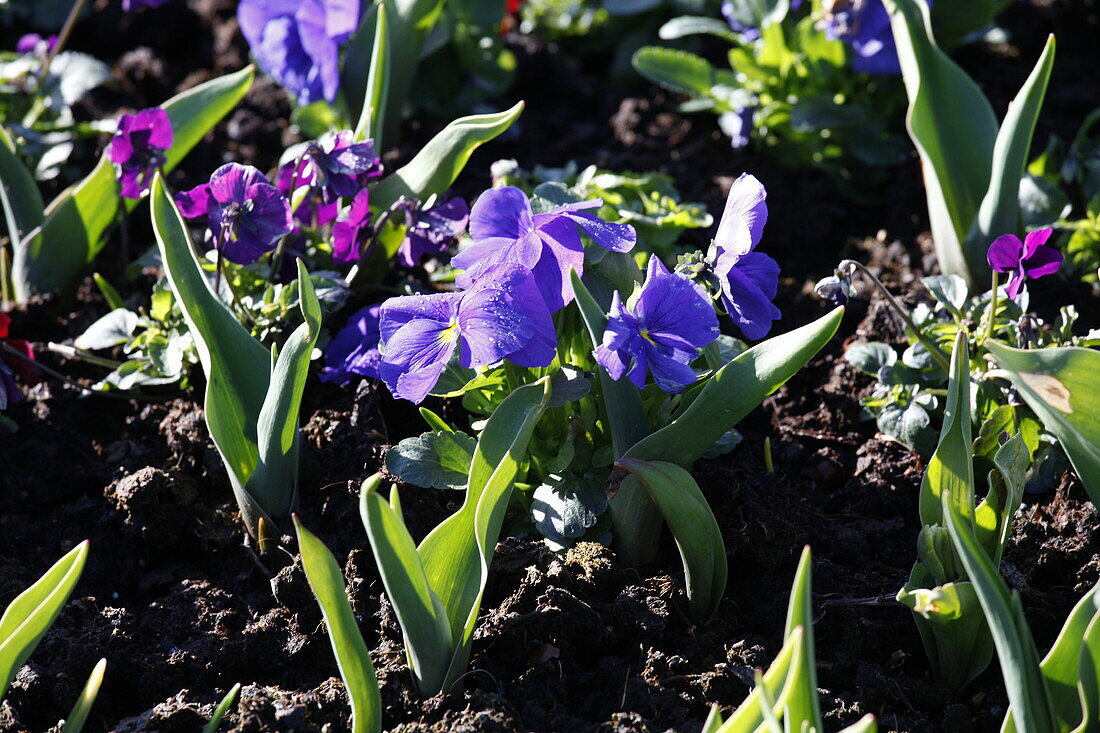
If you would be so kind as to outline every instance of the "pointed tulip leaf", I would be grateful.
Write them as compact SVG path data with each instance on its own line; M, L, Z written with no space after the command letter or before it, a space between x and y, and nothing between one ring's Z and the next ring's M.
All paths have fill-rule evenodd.
M223 719L227 715L238 698L241 688L241 683L236 683L226 694L216 708L213 713L210 720L204 728L202 733L216 733Z
M104 658L97 663L86 682L81 694L62 726L61 733L81 733L97 697L103 681L108 660Z
M351 703L353 733L379 733L381 729L381 699L374 667L346 594L343 571L325 545L295 518L294 522L296 527L303 568L311 589L320 607L327 626L334 654Z

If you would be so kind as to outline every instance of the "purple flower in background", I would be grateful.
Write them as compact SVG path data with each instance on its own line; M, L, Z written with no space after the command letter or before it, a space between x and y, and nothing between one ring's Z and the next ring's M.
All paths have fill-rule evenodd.
M731 187L726 204L714 241L712 268L720 283L722 304L727 313L746 337L752 340L760 339L768 333L774 320L780 317L780 311L771 303L777 293L779 266L769 255L753 251L759 243L768 214L765 188L756 178L748 174L742 174Z
M369 192L365 188L357 194L348 208L340 214L333 228L333 260L343 264L353 264L359 260L363 246L374 232L369 202Z
M739 8L737 4L731 0L725 0L721 6L721 11L731 30L742 35L747 42L757 41L760 37L760 30L750 21L739 16L738 12ZM789 11L792 12L798 9L802 3L802 0L791 0Z
M44 58L56 47L58 40L58 35L51 35L45 38L39 34L35 33L28 33L19 38L16 44L16 52L22 54L32 54Z
M854 51L853 69L858 72L879 75L889 75L901 73L888 12L881 0L832 0L827 3L821 26L829 40L841 40Z
M406 208L406 226L405 237L397 253L401 262L407 267L414 267L424 256L440 253L465 230L469 220L469 208L462 198L454 198L426 207L410 206Z
M319 193L311 191L299 204L293 213L294 221L303 226L313 228L322 227L336 219L339 212L339 203L335 201L330 204L325 204L321 199ZM295 174L296 168L300 168L299 161L295 160L280 167L277 174L276 187L288 200L292 197L294 188L304 186L312 186L313 182L312 174L307 177L300 169L296 179Z
M316 189L323 203L330 204L342 197L350 197L356 195L370 179L380 176L382 172L381 162L375 151L373 140L355 142L353 132L345 131L324 133L318 140L307 143L299 161L298 176L298 185L310 185Z
M190 218L207 217L211 238L220 255L237 264L247 265L274 249L278 240L292 231L290 208L286 199L255 167L230 163L220 167L212 174L210 182L178 194L175 200L183 216Z
M108 159L117 166L122 197L138 199L147 191L149 180L165 162L165 152L173 143L173 131L170 119L164 110L158 107L141 110L136 115L124 114L119 118L117 130L108 147Z
M580 234L582 229L598 244L611 251L624 252L631 250L637 241L633 226L606 222L585 210L601 207L602 201L597 199L559 206L546 213L534 214L526 194L520 188L505 186L484 191L475 203L470 214L470 233L475 243L451 259L454 266L466 270L457 280L460 286L467 287L478 279L487 267L502 262L519 264L531 271L551 312L557 311L573 299L568 273L571 267L579 275L583 273L584 253Z
M168 2L170 0L122 0L122 9L127 12L140 8L145 7L153 8L158 7Z
M724 113L719 117L719 125L724 133L730 137L732 147L736 149L747 146L751 141L751 135L753 131L754 115L757 107L745 107L738 111L732 111Z
M669 393L679 393L697 377L690 365L696 358L699 350L715 340L720 333L712 301L701 288L685 276L670 273L655 254L650 260L645 282L624 306L619 292L615 291L602 343L594 352L595 357L613 379L621 379L624 375L640 389L644 389L647 370L662 390Z
M388 299L382 306L380 326L383 356L379 369L381 377L396 396L419 404L431 391L457 349L460 364L465 367L487 366L505 358L522 367L548 366L556 354L556 333L550 313L536 288L531 272L517 264L503 263L487 268L474 286L463 292L406 296Z
M361 309L352 315L345 326L334 336L325 352L325 366L320 375L320 379L325 382L346 383L355 375L379 379L379 367L381 360L379 349L381 304L373 304Z
M991 268L998 273L1009 273L1009 278L1006 290L1008 297L1013 300L1017 298L1026 280L1037 278L1057 272L1063 263L1063 253L1046 244L1053 231L1050 227L1030 232L1022 242L1017 236L1010 234L1000 236L991 244L987 252L987 261Z
M283 86L297 96L299 104L303 105L322 100L334 102L339 90L339 48L359 26L360 0L242 0L238 8L239 25L259 65Z

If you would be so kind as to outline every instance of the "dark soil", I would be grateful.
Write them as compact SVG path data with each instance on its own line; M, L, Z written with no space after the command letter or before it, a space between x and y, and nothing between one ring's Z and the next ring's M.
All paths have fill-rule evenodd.
M301 518L340 559L382 683L386 729L412 731L698 731L711 703L735 707L778 649L791 578L802 546L813 545L818 671L830 728L874 712L885 730L997 730L1007 703L995 664L963 693L934 683L909 612L892 601L915 558L920 458L859 420L858 398L870 384L841 359L845 344L865 338L901 342L899 327L879 297L851 304L840 337L741 425L745 441L728 457L699 464L695 473L722 525L732 574L718 617L703 628L689 623L678 557L670 540L657 565L639 570L624 568L609 549L585 543L557 556L531 538L505 538L498 547L468 674L451 694L420 701L411 690L396 623L382 592L355 504L359 482L378 469L385 447L417 429L409 411L369 382L338 388L311 382L303 409L305 442ZM6 603L77 542L92 538L91 556L78 590L0 705L0 731L45 731L66 714L96 659L108 658L107 678L86 731L197 731L229 686L244 684L242 700L228 720L233 731L339 731L348 729L348 708L320 615L287 538L287 552L259 561L244 545L227 478L204 425L199 389L160 404L77 397L74 390L54 382L37 386L11 414L22 429L0 445L0 606ZM536 39L512 39L521 64L515 93L529 102L517 133L479 150L456 188L469 196L486 187L491 160L514 156L523 165L560 165L571 159L617 169L660 170L673 174L686 198L719 210L732 177L748 169L766 183L772 215L764 246L784 267L777 332L800 325L825 310L809 291L845 255L869 261L889 285L913 303L923 296L917 278L933 270L917 161L894 170L868 206L845 201L822 173L786 170L761 153L731 150L708 115L685 117L656 89L634 97L601 81L600 70L569 61ZM157 103L178 89L242 65L246 57L228 1L196 0L126 17L112 4L79 25L73 45L114 63L121 85L96 96L88 115ZM1002 568L1020 593L1039 646L1049 646L1073 602L1100 577L1100 517L1068 474L1053 494L1028 497ZM1003 16L1018 52L969 49L960 56L1002 110L1030 69L1047 30L1059 33L1060 54L1036 146L1053 132L1067 138L1100 97L1093 44L1099 24L1094 1L1019 3ZM284 125L290 106L277 88L263 80L174 176L179 185L194 185L225 159L270 167L293 135ZM15 314L14 334L43 342L71 339L107 309L87 282L75 303L39 302ZM405 515L418 538L458 506L454 494L404 487ZM1084 313L1096 316L1086 291L1067 280L1038 283L1034 300L1047 316L1069 297ZM121 251L109 246L100 269L137 298L149 282L123 283ZM410 125L398 160L430 135L428 126ZM92 378L96 371L43 355L43 361L78 378ZM776 473L764 471L764 438L770 438ZM132 239L143 246L151 241L138 216Z

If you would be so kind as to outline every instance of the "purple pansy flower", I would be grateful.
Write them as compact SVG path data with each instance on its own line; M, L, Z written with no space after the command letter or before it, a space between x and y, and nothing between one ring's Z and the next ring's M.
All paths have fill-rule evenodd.
M413 205L406 207L406 226L405 237L398 250L399 260L407 267L414 267L424 256L440 253L465 230L469 220L470 211L465 201L460 198L454 198L423 208Z
M881 0L833 0L828 5L821 25L829 40L842 40L854 51L853 69L858 72L880 75L889 75L901 73L888 12Z
M379 379L379 366L382 358L379 349L381 304L373 304L361 309L351 316L345 326L334 336L325 352L325 367L320 374L320 379L326 382L345 383L355 375Z
M511 262L530 269L551 312L557 311L573 299L568 273L571 267L579 275L583 273L584 254L580 231L584 231L598 244L611 251L624 252L631 250L637 241L633 226L605 222L586 210L601 207L602 201L597 199L559 206L546 213L535 214L525 193L520 188L505 186L485 191L474 204L470 214L470 233L474 243L452 259L453 266L466 270L457 280L460 286L467 287L478 279L486 268L499 262Z
M369 191L364 189L357 194L348 208L338 218L333 228L332 238L333 242L333 260L343 264L352 264L359 260L363 246L373 233L372 219L369 202Z
M322 227L336 219L339 212L339 202L333 201L330 205L321 201L320 192L310 192L299 204L293 213L294 221L303 226L313 228ZM300 168L299 161L295 160L281 166L278 171L276 179L276 188L290 200L296 187L307 186L312 186L313 182L312 174L306 175L300 169L296 178L295 169Z
M735 3L730 0L725 0L721 6L721 13L729 25L731 30L742 35L745 40L749 42L755 41L760 38L760 30L750 22L738 17L737 13L738 7ZM796 11L802 4L802 0L791 0L789 8L790 12Z
M44 58L56 47L58 40L58 35L51 35L48 37L44 37L37 33L28 33L19 38L16 44L16 52L22 54L32 54Z
M419 403L430 393L457 349L460 365L466 367L486 366L506 358L523 368L548 366L556 354L556 334L550 313L535 286L533 275L527 269L513 263L501 263L488 268L470 289L462 292L406 296L388 299L382 306L380 327L383 357L379 369L380 375L395 396Z
M338 198L355 196L370 179L380 176L382 172L381 162L371 140L355 142L353 132L345 131L324 133L318 140L307 143L298 163L298 185L308 185L314 188L324 204L333 204Z
M731 187L723 214L714 241L714 252L711 265L720 283L722 304L727 313L746 337L752 340L760 339L768 333L772 324L781 314L772 302L777 293L779 270L778 264L769 255L753 251L759 243L768 214L765 188L756 178L748 174L742 174Z
M624 375L640 389L644 388L648 370L660 388L669 393L679 393L697 377L690 365L698 355L698 351L716 339L720 332L712 301L699 286L683 275L670 274L657 256L651 255L645 282L624 306L619 292L615 291L602 343L594 352L595 357L613 379L621 379Z
M229 163L218 168L212 175L209 183L178 194L175 200L183 216L191 218L207 215L210 236L220 255L237 264L247 265L274 249L279 239L292 231L290 208L286 199L255 167Z
M339 90L340 75L339 58L340 47L359 26L360 0L242 0L238 8L239 25L259 65L283 86L297 96L299 103L303 105L322 100L334 102Z
M122 0L122 9L128 12L142 7L154 8L165 4L170 0Z
M119 178L121 196L138 200L147 191L149 181L153 175L165 162L165 152L173 143L173 129L167 113L158 107L141 110L136 115L124 114L119 118L117 130L108 147L108 159L117 166Z
M1010 234L1000 236L991 244L987 252L987 261L991 268L998 273L1009 273L1009 278L1006 290L1008 297L1013 300L1017 298L1026 280L1037 278L1057 272L1063 263L1063 253L1046 244L1053 231L1050 227L1030 232L1022 242L1017 236Z

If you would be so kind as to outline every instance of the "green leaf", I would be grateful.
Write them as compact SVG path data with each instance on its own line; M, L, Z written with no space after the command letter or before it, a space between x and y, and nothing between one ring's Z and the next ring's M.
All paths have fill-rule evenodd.
M1085 680L1082 667L1088 657L1092 663L1096 658L1094 653L1085 654L1086 638L1096 625L1096 620L1100 614L1100 586L1094 586L1075 606L1068 616L1056 640L1040 666L1055 716L1060 730L1089 730L1077 726L1083 722L1082 700L1096 697L1095 681L1091 686L1082 685ZM1013 712L1010 708L1002 729L1003 733L1013 733L1017 730Z
M430 586L415 544L404 525L397 488L392 488L389 503L378 494L383 478L377 474L364 482L360 495L360 511L382 581L401 627L407 657L417 689L424 695L433 695L444 689L455 648L451 626L439 598Z
M686 470L675 464L663 462L647 462L628 457L620 460L615 466L626 471L643 486L661 513L673 533L684 566L685 582L693 620L701 625L713 617L724 592L728 575L726 552L719 526L706 500L692 476Z
M71 594L85 566L89 543L85 541L77 546L54 564L41 578L15 598L0 617L0 700L2 700L10 683L53 623Z
M667 21L658 31L659 37L663 40L674 40L689 36L703 34L712 35L734 43L738 43L738 37L730 28L729 24L717 18L702 16L681 16Z
M989 472L987 496L975 510L975 531L979 541L995 565L999 567L1001 558L1011 534L1011 522L1022 500L1026 479L1026 474L1031 462L1030 453L1021 436L1016 434L1003 444L994 456L994 470Z
M950 377L939 443L922 480L919 498L920 517L923 526L943 524L941 509L943 495L949 491L957 503L960 515L972 520L974 509L974 474L973 470L970 401L970 358L966 332L960 331L957 335L952 353Z
M1018 390L1021 397L1040 419L1046 429L1056 436L1094 503L1100 504L1100 352L1078 347L1064 347L1035 350L1018 350L990 340L986 346Z
M98 273L93 273L93 279L96 285L112 310L125 307L125 303L123 299L116 289L103 277Z
M760 343L736 357L705 381L688 389L682 398L683 405L670 423L631 446L624 455L646 461L666 461L690 470L694 463L746 415L796 373L833 337L845 312L841 307L810 324ZM611 501L611 512L616 540L621 555L627 564L641 564L652 560L656 554L661 526L660 516L652 502L641 488L626 482Z
M24 165L18 156L15 144L6 129L0 126L0 203L3 207L7 230L13 247L17 247L29 233L42 224L44 213L44 204L33 174Z
M990 182L992 157L998 132L997 120L991 105L976 83L935 44L927 6L919 0L883 0L889 12L902 73L910 104L907 125L922 162L932 232L941 269L948 274L959 274L973 284L985 267L984 262L973 262L963 246Z
M967 238L967 259L972 274L983 281L990 271L986 261L986 250L994 239L1004 233L1020 231L1022 225L1019 201L1020 182L1025 172L1033 136L1055 60L1055 39L1051 34L1035 67L1009 108L998 133L991 160L991 176L988 187Z
M966 581L949 582L931 588L923 587L919 563L908 584L899 591L896 600L911 609L931 665L937 679L943 684L953 689L962 689L988 667L993 655L993 641L981 610L981 606L973 584ZM949 546L945 550L952 558L956 555L953 547Z
M374 40L371 51L369 68L366 78L367 82L360 115L355 130L355 139L360 140L368 138L374 142L375 149L380 152L384 149L383 140L387 109L386 105L390 76L390 56L388 40L388 18L385 3L379 3L371 7L376 16ZM363 23L370 22L368 17Z
M415 486L443 489L465 490L471 462L476 446L476 440L462 432L449 431L425 433L418 437L406 438L386 453L386 466L388 471L402 480Z
M325 545L294 517L303 568L311 589L320 607L329 632L330 639L339 670L349 696L352 712L352 733L375 733L381 731L381 699L374 667L346 594L343 571Z
M891 366L897 362L897 354L893 347L883 342L867 342L852 345L845 352L844 356L846 361L856 368L871 376L877 376L884 366Z
M806 722L812 730L824 730L817 691L816 654L813 626L812 585L812 553L808 545L803 550L792 587L785 625L785 638L790 639L800 627L803 631L802 635L801 674L803 680L788 703L788 709L785 715L787 725L796 730L803 729L802 723Z
M223 698L212 715L210 720L203 729L203 733L215 733L220 725L223 719L228 713L238 698L241 688L241 683L236 683Z
M669 90L691 95L708 96L715 81L715 69L710 63L701 57L685 51L653 46L647 46L637 50L632 58L632 64L638 72L651 81Z
M423 201L434 195L439 196L446 192L462 170L476 148L504 132L521 115L525 103L520 102L510 109L499 113L468 116L453 121L424 146L410 162L385 179L371 191L371 204L381 210L387 209L403 196L409 196Z
M233 489L247 526L253 531L260 518L272 521L245 489L259 461L259 452L256 419L262 410L270 381L271 357L267 349L253 339L213 290L205 275L185 225L161 177L157 175L151 187L151 207L153 226L167 277L195 342L207 381L204 407L207 425L229 473Z
M469 658L471 641L489 568L489 563L498 538L512 488L535 427L550 397L550 379L545 377L536 383L519 387L503 400L486 422L472 461L466 498L461 508L429 533L418 549L430 587L435 591L445 609L455 643L455 650L443 689L452 684L465 671Z
M79 183L61 193L49 206L40 229L29 237L23 246L16 248L13 269L13 281L18 299L24 300L36 293L44 293L68 288L106 244L111 230L119 217L121 200L114 167L107 158L105 152L93 171ZM162 169L165 174L173 170L186 155L240 100L251 86L255 70L250 66L242 70L201 84L174 97L163 104L173 126L173 145L165 152L166 162ZM127 199L126 208L131 211L139 202Z
M76 703L65 720L60 733L80 733L87 719L94 704L102 684L107 664L107 659L103 658L94 667Z
M968 517L958 511L959 502L946 491L942 497L942 513L957 552L975 589L993 638L1009 700L1019 725L1025 731L1040 733L1057 730L1051 705L1032 636L1023 613L1018 593L1011 593L998 571L977 541Z

